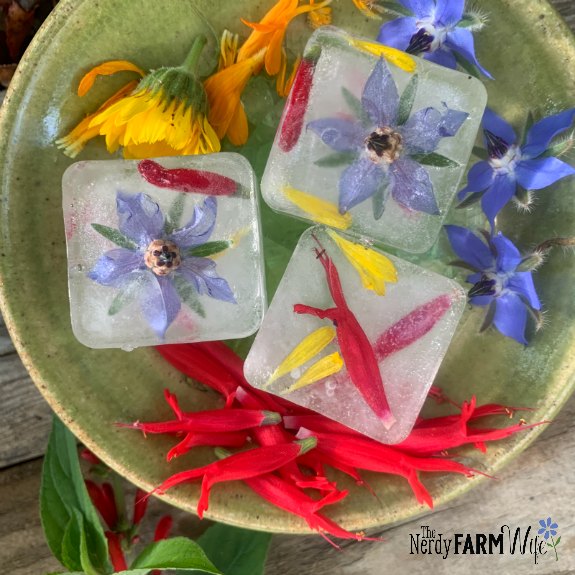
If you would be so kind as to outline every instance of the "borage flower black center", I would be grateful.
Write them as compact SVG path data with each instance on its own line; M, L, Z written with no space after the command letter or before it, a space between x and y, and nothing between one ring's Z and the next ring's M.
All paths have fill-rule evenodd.
M388 127L383 127L375 130L366 138L365 143L368 154L371 160L376 163L384 163L391 164L398 158L403 148L401 134Z
M144 257L145 265L155 274L159 276L164 276L177 269L181 263L180 251L177 245L171 241L156 239L151 242L147 248Z

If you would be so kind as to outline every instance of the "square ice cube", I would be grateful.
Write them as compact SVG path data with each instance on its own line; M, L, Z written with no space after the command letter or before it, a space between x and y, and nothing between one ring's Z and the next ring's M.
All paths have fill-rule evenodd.
M415 422L465 307L466 297L462 288L452 280L367 246L356 239L346 238L338 232L320 226L307 230L301 237L273 299L245 363L245 376L251 384L320 413L377 440L387 443L397 443L407 437Z
M322 27L313 34L306 47L304 57L287 102L261 184L264 199L275 210L373 238L386 244L413 253L424 253L433 245L464 173L486 104L486 90L480 81L466 74L445 68L373 42L356 39L333 27Z
M73 331L78 340L89 347L129 349L166 343L191 342L245 337L255 332L260 325L266 305L256 180L249 164L241 155L222 153L216 155L175 157L138 161L115 160L78 162L68 168L63 177L63 206L67 241L70 306Z

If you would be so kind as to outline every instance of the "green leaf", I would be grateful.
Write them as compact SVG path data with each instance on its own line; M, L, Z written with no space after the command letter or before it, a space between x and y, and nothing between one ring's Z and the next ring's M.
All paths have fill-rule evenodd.
M207 555L220 570L227 575L263 575L266 558L271 538L271 534L247 530L222 524L215 524L208 529L198 540L199 545L203 548Z
M79 565L83 565L81 557L81 540L84 533L90 564L101 573L109 570L107 544L97 512L90 500L81 473L77 452L75 438L58 418L54 416L52 429L43 465L40 495L40 515L47 543L55 557L69 570L77 570ZM82 526L78 522L76 514L80 514L82 518Z
M134 560L129 571L121 572L127 574L146 573L151 569L176 569L188 571L196 571L219 575L220 571L215 567L197 543L184 537L176 537L156 542L149 545Z
M573 148L575 144L575 134L570 134L570 135L559 140L554 143L543 153L541 157L559 157L563 155Z
M319 167L335 167L343 165L350 164L356 159L357 155L349 152L335 152L324 156L315 162L314 163Z
M480 201L486 191L478 193L476 192L471 193L463 200L456 206L456 209L461 209L466 208Z
M525 139L527 134L535 122L535 117L533 111L529 109L526 119L519 136L518 143L523 142Z
M456 167L460 165L458 163L442 155L441 155L434 152L426 154L415 154L411 155L412 159L421 164L436 167Z
M457 62L462 69L470 75L478 79L481 79L481 73L478 68L456 52L453 52L455 56Z
M559 544L561 540L561 536L559 536L555 542L555 545L554 545L556 548Z
M348 106L352 112L355 117L360 120L363 124L367 124L371 123L368 116L363 107L360 99L356 96L349 90L345 87L341 88L342 95Z
M197 246L191 248L186 252L188 256L201 257L208 257L224 251L230 247L231 241L221 240L219 241L214 241L205 243L201 245Z
M119 231L118 230L101 224L93 223L92 228L99 233L104 237L114 243L120 247L132 250L137 249L137 246L128 238Z
M486 149L478 146L474 146L472 152L472 154L482 160L488 161L487 160L489 159L488 152Z
M180 222L184 209L185 197L185 193L179 193L172 204L167 215L166 222L165 220L164 230L166 234L170 234L176 229L180 226Z
M547 542L546 545L549 547L553 547L553 545L552 544Z
M385 210L386 202L388 194L388 182L384 182L381 186L379 186L375 193L372 197L372 201L373 215L375 220L378 220L382 217Z
M400 16L414 16L408 9L401 5L397 3L392 1L380 0L377 4L378 7L392 14Z
M418 75L414 74L411 78L408 84L402 93L399 104L398 119L398 125L404 125L410 117L414 101L416 96L419 79Z
M139 285L138 282L132 282L120 291L114 298L108 310L108 315L111 316L116 315L119 311L133 300L137 294Z
M206 317L204 308L199 299L199 295L193 285L180 276L175 274L173 280L177 291L181 299L188 307L202 318Z

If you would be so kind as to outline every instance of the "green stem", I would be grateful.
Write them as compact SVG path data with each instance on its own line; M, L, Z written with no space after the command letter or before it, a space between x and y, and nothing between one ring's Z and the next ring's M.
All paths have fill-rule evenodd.
M207 43L207 39L205 35L199 34L195 39L191 49L181 67L186 71L195 74L199 63L200 56L203 50Z
M553 537L551 534L551 537L555 554L556 556L556 561L558 561L558 557L556 549L556 545Z

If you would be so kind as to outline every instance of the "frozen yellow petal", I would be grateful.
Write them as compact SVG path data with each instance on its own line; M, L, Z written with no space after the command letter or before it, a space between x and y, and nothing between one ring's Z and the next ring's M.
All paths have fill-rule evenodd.
M307 19L309 26L314 30L322 26L326 26L331 24L332 20L332 10L330 6L325 6L316 10L308 12ZM315 3L311 0L309 1L312 6Z
M366 289L374 291L377 295L384 295L386 290L385 286L385 282L393 283L397 282L397 271L391 260L382 254L372 249L357 243L345 239L338 234L330 230L326 230L328 234L340 249L359 274L363 285Z
M350 213L340 214L337 205L286 185L283 190L285 197L298 207L310 217L315 222L340 229L348 229L352 223L352 217Z
M336 329L332 326L325 326L316 330L304 338L286 357L273 373L264 387L267 387L275 381L295 369L306 363L322 351L328 345L332 342L336 335Z
M415 70L417 65L415 59L404 52L382 44L354 39L355 38L350 38L350 44L359 49L378 57L383 57L388 61L406 72L413 73Z
M284 395L290 393L308 385L315 383L340 371L344 365L343 359L338 351L331 354L321 359L308 368L299 380L280 394Z
M374 0L353 0L354 5L366 16L373 19L380 19L380 15L373 9L374 4Z
M83 96L91 89L98 75L111 75L121 71L132 71L137 73L142 77L146 74L139 67L128 61L122 60L117 60L115 61L109 61L97 66L84 75L79 84L78 89L78 96Z

